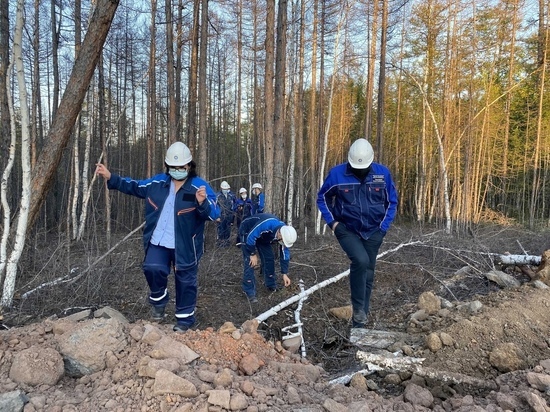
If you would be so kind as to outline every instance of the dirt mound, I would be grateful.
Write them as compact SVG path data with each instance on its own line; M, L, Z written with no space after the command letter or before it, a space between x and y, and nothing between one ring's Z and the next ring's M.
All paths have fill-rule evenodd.
M402 336L383 349L367 347L351 339L348 319L337 319L330 310L350 304L346 278L314 293L304 301L300 319L303 325L305 359L282 348L283 328L296 322L293 303L259 325L256 333L245 322L299 292L298 280L303 280L306 289L347 269L347 261L332 237L313 238L294 246L291 267L292 287L271 294L260 286L258 304L250 305L240 290L241 259L237 248L209 248L201 264L197 330L178 335L172 331L172 323L151 324L148 320L147 289L140 270L141 254L138 238L131 240L106 266L94 269L93 276L63 287L43 288L21 300L3 318L9 329L0 332L0 392L28 400L24 411L103 411L188 411L201 410L296 411L402 409L472 409L548 411L550 379L550 291L534 287L525 270L515 266L497 267L518 281L522 286L503 288L483 275L496 267L490 253L526 253L540 256L550 243L549 233L534 234L514 229L481 228L471 238L461 239L399 227L389 233L381 251L387 251L412 240L418 242L385 255L379 261L368 329ZM105 369L78 378L65 373L56 385L19 383L10 378L10 370L18 353L37 346L59 351L57 319L88 307L92 312L108 304L129 319L122 336L126 343L123 350L106 354ZM151 360L157 343L151 336L177 341L199 355L188 364L162 359ZM20 295L40 285L33 276L21 280ZM423 305L422 294L431 293L439 303L435 309ZM423 359L421 364L403 365L391 358ZM56 248L43 261L64 261ZM175 388L186 387L178 378L190 383L190 392L181 395ZM145 364L158 375L142 376ZM39 256L33 256L32 266L44 267ZM60 273L51 268L51 281ZM73 266L86 268L85 259Z

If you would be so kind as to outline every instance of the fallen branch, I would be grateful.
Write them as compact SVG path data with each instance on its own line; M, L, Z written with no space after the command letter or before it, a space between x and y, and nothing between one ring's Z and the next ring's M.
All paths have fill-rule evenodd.
M84 271L77 275L72 278L73 270L65 276L40 285L33 289L24 293L21 297L23 300L27 298L32 294L44 288L66 283L72 283L76 281L81 278L119 246L144 226L145 222L142 223L142 224L133 230L129 233L121 240L113 246L104 254L98 258L87 267Z
M320 289L328 285L336 282L349 275L349 269L333 277L315 285L308 289L288 299L269 309L255 318L260 323L272 316L277 314L281 310ZM403 247L421 243L419 240L407 243L403 243L392 249L390 249L378 254L377 259L387 254L397 251Z
M419 358L412 358L408 357L398 358L390 358L375 354L371 354L363 351L358 351L356 357L366 365L369 370L373 367L377 368L390 369L400 372L407 371L423 377L439 381L445 383L460 384L472 386L483 389L494 390L498 389L498 385L492 380L479 379L474 377L458 373L441 371L419 365L425 359Z
M432 379L440 382L461 385L466 385L487 390L497 390L498 386L494 380L488 380L480 379L459 373L439 371L428 367L423 367L419 364L425 359L421 358L403 357L404 358L385 357L381 355L358 351L357 356L367 368L330 380L329 384L345 384L349 383L354 375L358 373L366 376L382 370L387 371L388 369L397 372L410 372L422 377Z
M525 255L513 255L490 253L489 255L494 257L495 261L498 263L506 265L534 265L538 266L541 262L541 256Z
M422 246L428 247L454 253L465 253L483 255L489 256L491 258L497 263L505 265L531 265L538 266L541 262L541 256L529 255L506 254L502 254L490 252L484 252L460 249L452 249L444 247L430 245L426 245L422 244Z

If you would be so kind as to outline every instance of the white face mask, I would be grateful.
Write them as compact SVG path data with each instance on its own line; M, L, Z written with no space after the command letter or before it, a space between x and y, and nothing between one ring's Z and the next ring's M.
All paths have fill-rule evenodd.
M169 175L174 179L178 181L180 181L186 179L188 175L188 171L185 169L181 170L173 169L169 169Z
M247 198L247 195L246 194L242 194L241 197L243 200Z
M226 195L229 193L229 190L227 189L223 189L222 192L225 196Z

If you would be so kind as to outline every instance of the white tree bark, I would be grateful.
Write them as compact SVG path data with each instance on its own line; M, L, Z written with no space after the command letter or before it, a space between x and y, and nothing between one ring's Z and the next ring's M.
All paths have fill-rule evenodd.
M20 204L20 211L18 219L13 249L7 262L6 271L2 296L0 304L3 306L10 306L12 302L14 293L17 270L17 266L25 245L31 195L30 131L30 120L27 99L24 68L22 54L22 48L24 17L24 0L18 0L17 4L16 21L13 49L14 60L16 68L20 107L21 123L21 151L22 173L22 188Z
M80 123L81 115L79 114L77 118L76 125L77 125L76 130L74 134L73 151L73 174L74 178L73 183L73 194L71 203L71 213L72 239L76 239L78 232L78 219L77 215L78 207L78 200L80 196L80 168L79 147Z
M90 99L89 106L88 124L85 145L84 162L82 172L82 180L83 194L82 207L80 217L78 224L78 229L76 239L80 241L83 236L85 228L89 201L92 190L92 185L89 184L88 177L90 166L90 160L91 140L94 130L93 130L95 110L93 87L93 83L92 81L91 94L92 98Z
M7 199L8 182L15 159L16 151L16 126L13 120L15 117L13 106L11 98L8 98L8 105L10 113L11 123L11 139L9 149L8 161L3 173L0 185L0 202L3 212L3 229L0 245L0 283L1 285L7 262L7 246L9 237L11 222L11 213L10 206ZM10 80L9 74L6 78L6 85L7 95L11 97ZM11 60L7 73L11 73L13 66L13 62Z

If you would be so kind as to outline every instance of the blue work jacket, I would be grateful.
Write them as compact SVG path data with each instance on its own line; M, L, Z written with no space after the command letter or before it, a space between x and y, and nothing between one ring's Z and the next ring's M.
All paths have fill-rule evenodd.
M199 177L188 178L176 194L174 209L175 255L175 265L177 270L197 265L204 251L204 228L206 220L216 220L220 214L216 201L216 197L214 192L207 182ZM165 202L170 192L171 177L167 174L163 173L144 180L137 180L113 174L107 183L109 189L116 189L123 193L145 199L145 225L143 233L143 243L146 251ZM196 200L195 193L200 186L206 186L207 197L201 206Z
M261 192L257 195L252 194L251 201L252 199L252 210L251 214L253 215L264 212L265 202L265 196L263 192Z
M237 196L234 205L234 210L237 214L239 216L243 219L249 217L251 214L252 209L253 205L251 200L248 196L245 200Z
M279 242L276 238L276 233L285 223L272 214L263 213L259 213L242 221L239 231L240 239L245 244L240 247L246 247L250 254L254 254L256 250L256 242L269 243ZM278 245L280 252L280 259L281 273L287 274L289 265L290 255L290 251L285 245Z
M364 239L368 238L379 229L385 234L389 228L396 215L398 200L398 195L388 167L377 163L372 163L370 171L362 181L353 174L349 163L343 163L332 168L319 191L317 198L317 205L326 224L332 228L333 223L337 221L351 231L357 234Z
M217 203L220 209L221 216L222 220L233 220L234 216L234 206L236 201L236 197L234 193L230 191L226 196L222 191L217 193Z

